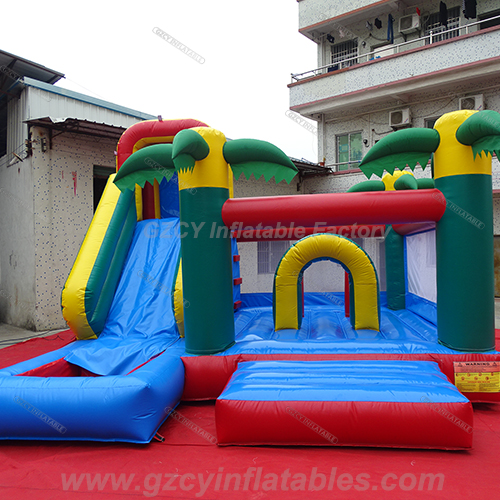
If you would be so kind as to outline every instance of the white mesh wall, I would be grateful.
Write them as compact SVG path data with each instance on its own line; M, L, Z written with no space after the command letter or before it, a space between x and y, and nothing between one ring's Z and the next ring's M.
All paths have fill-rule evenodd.
M409 292L436 303L437 292L436 283L436 255L435 230L406 237L406 251L407 269L408 291Z

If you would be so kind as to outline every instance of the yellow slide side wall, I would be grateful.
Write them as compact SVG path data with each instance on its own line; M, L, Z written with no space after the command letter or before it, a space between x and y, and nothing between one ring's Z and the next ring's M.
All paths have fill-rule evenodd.
M123 193L113 184L114 174L109 178L101 199L62 292L61 300L63 316L71 329L79 339L95 338L102 330L132 237L137 218L135 207L135 194L131 192Z

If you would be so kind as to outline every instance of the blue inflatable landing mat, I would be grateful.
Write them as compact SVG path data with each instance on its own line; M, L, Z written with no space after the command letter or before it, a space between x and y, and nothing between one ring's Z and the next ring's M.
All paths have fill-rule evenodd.
M216 421L219 444L264 445L373 446L456 449L470 448L472 444L473 406L447 379L435 362L409 361L351 361L261 361L240 363L216 403Z

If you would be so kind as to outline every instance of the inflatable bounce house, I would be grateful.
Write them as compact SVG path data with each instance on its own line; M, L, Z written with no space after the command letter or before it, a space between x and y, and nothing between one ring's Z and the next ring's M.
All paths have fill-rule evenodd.
M472 447L473 402L500 402L500 353L495 350L493 270L492 154L500 154L500 114L493 111L459 111L443 115L432 129L405 129L386 136L369 151L360 165L369 180L373 173L382 179L361 182L346 193L233 199L233 175L291 181L297 170L284 153L270 143L249 139L227 141L222 133L194 120L148 121L133 125L122 136L117 147L117 172L110 179L62 293L62 312L77 340L62 348L0 371L1 438L149 442L180 401L214 400L218 445L321 445L464 449ZM276 268L272 294L242 294L237 241L294 240ZM332 299L324 295L303 293L302 280L306 268L320 259L339 263L346 272L346 288ZM413 261L419 254L419 242L435 232L436 300L411 292L408 282L419 277ZM353 239L367 234L385 237L386 293L381 293L376 269L368 254ZM431 157L432 179L416 179L405 167L426 166Z

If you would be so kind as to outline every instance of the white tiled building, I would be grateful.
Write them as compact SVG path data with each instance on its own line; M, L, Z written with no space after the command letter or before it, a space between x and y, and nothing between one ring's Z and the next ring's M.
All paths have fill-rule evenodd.
M0 96L0 321L34 330L44 330L64 327L60 304L60 294L90 223L106 177L115 170L115 150L118 139L127 128L138 121L155 117L52 85L64 75L25 59L0 51L0 80L2 84Z
M404 127L432 127L435 120L444 113L460 109L490 109L500 112L500 0L463 1L459 0L438 1L352 0L348 2L333 2L329 0L299 0L299 31L317 45L318 58L316 68L296 68L289 86L291 110L318 123L318 160L331 169L331 176L305 180L304 190L309 193L344 191L365 178L356 166L372 145L392 131ZM493 158L494 235L500 235L500 167L498 160ZM430 176L429 170L416 169L415 176ZM496 236L495 243L500 255L500 236ZM500 296L500 279L497 279L497 292ZM392 21L393 39L388 27Z

